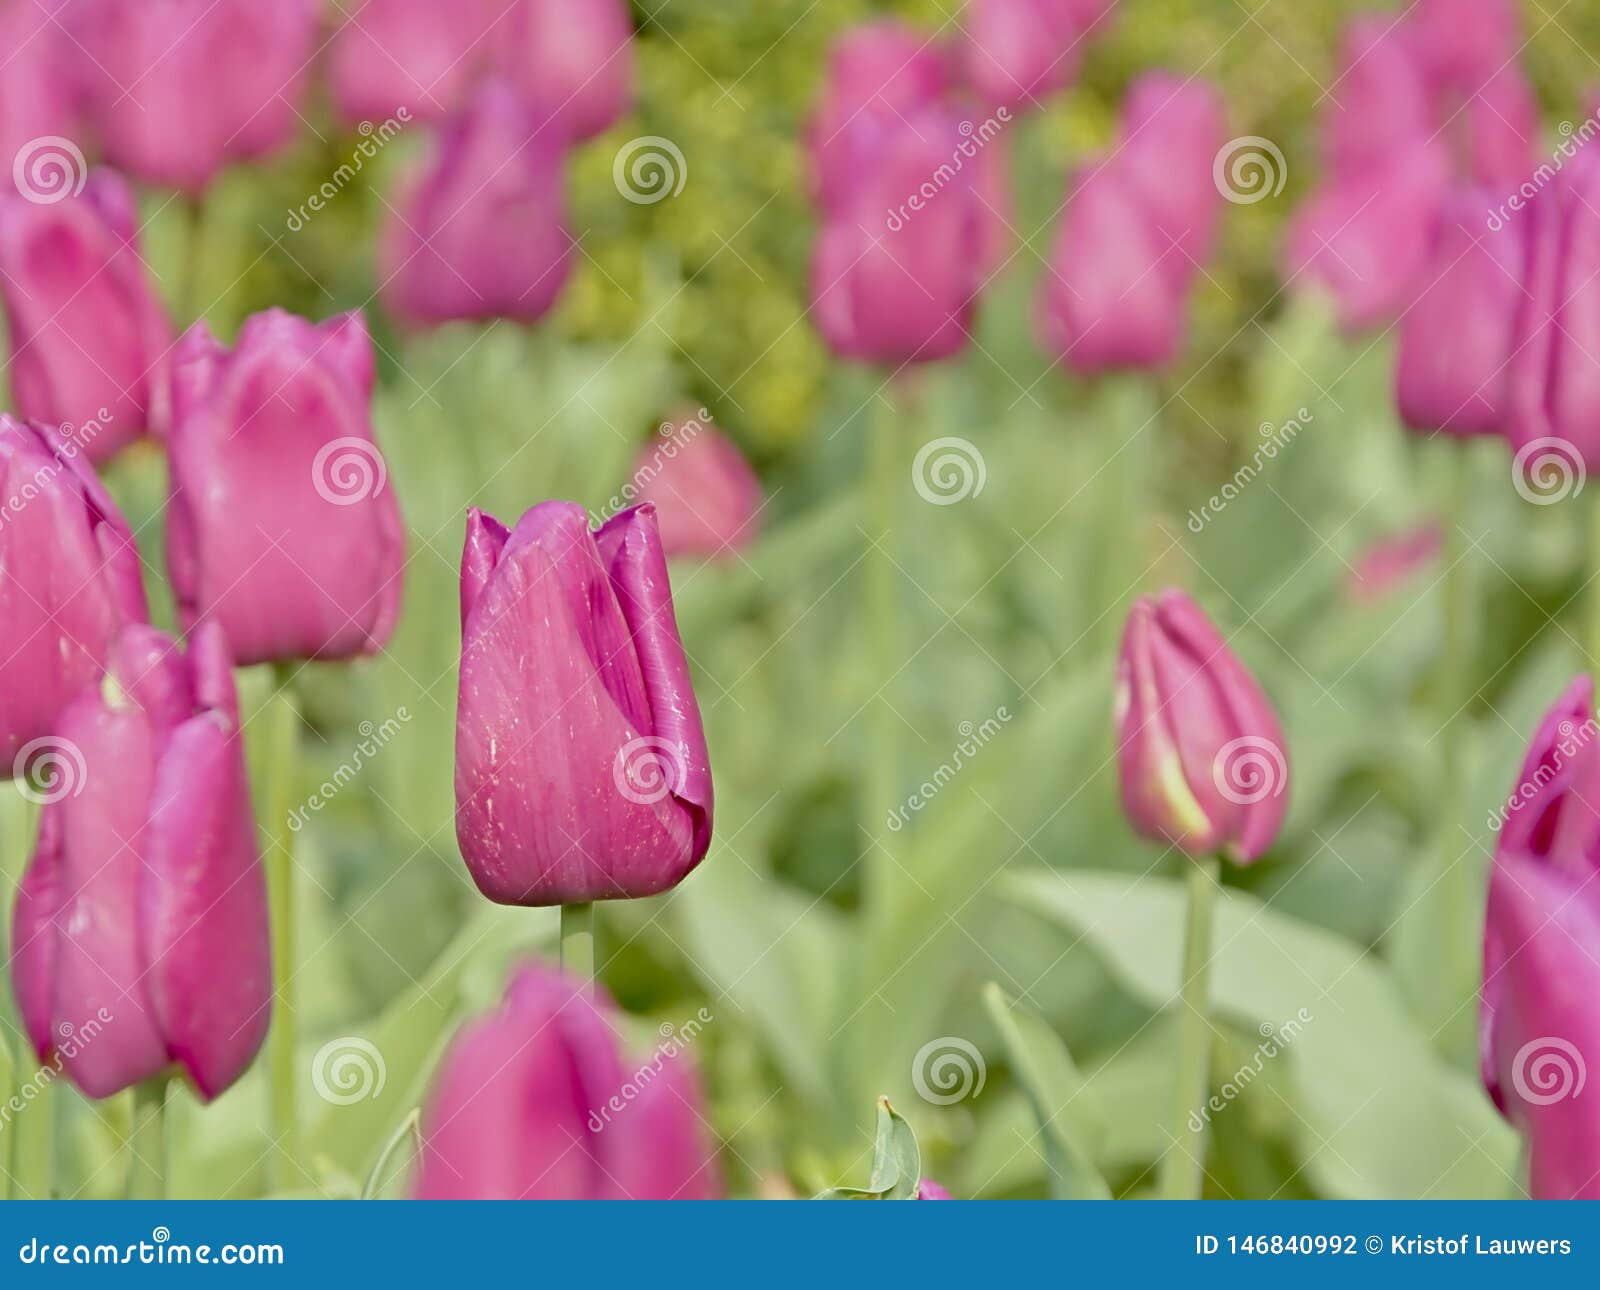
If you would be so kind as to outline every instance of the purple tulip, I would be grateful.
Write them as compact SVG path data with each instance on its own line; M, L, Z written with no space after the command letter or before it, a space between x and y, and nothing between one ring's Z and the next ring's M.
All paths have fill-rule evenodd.
M176 1066L206 1101L218 1096L244 1072L265 1038L272 996L266 890L255 839L230 658L220 630L202 626L185 656L166 635L142 624L125 630L113 645L103 684L92 685L66 708L56 733L56 776L48 783L35 851L19 888L13 923L12 975L25 1028L41 1063L59 1056L69 1077L89 1097L105 1097Z
M610 1000L552 969L531 963L514 976L497 1011L464 1027L445 1054L423 1112L421 1162L414 1192L419 1199L712 1199L722 1193L715 1158L707 1140L702 1097L691 1065L674 1040L636 1067L621 1050L617 1039L618 1019Z
M1156 597L1139 600L1130 614L1118 657L1116 692L1117 758L1124 811L1137 832L1201 858L1220 853L1241 866L1256 860L1273 844L1285 815L1289 777L1286 743L1276 715L1264 692L1194 602L1177 590L1169 590Z
M1446 201L1435 231L1430 263L1421 288L1400 324L1397 370L1398 403L1404 421L1414 429L1464 435L1499 433L1505 426L1507 374L1511 360L1515 320L1522 300L1523 242L1519 225L1492 232L1485 227L1485 215L1496 199L1493 191L1472 188L1456 190Z
M5 0L0 5L0 49L6 50L4 75L0 75L0 191L9 191L20 177L26 190L53 193L77 181L76 161L50 142L77 134L77 106L69 41L53 17L63 0Z
M533 323L551 308L570 274L574 243L565 226L564 145L555 131L541 130L513 92L503 84L493 82L480 91L466 111L443 129L422 172L395 204L380 244L380 272L385 300L397 314L421 326L453 321L510 318Z
M228 160L254 158L281 146L299 127L309 68L317 46L318 0L140 0L75 0L68 10L70 31L82 52L84 106L111 162L142 180L196 193L204 189Z
M201 322L180 342L173 373L174 423L169 447L171 494L167 518L169 572L185 628L205 620L220 623L240 664L295 658L340 658L377 651L388 641L399 612L403 550L402 517L369 421L374 374L373 347L359 312L314 325L276 309L247 320L231 352L219 344Z
M573 503L547 502L531 508L511 531L480 510L470 511L461 570L462 644L456 754L457 838L479 890L499 903L542 906L651 895L672 888L700 862L709 846L712 827L712 782L702 726L674 616L665 560L651 505L622 512L591 533L584 510Z
M163 432L167 415L166 362L172 338L170 324L156 296L137 246L133 197L118 175L99 169L87 178L81 195L43 202L20 195L0 195L0 299L4 305L13 349L9 374L13 400L25 418L54 426L96 461L104 459L149 430Z
M457 110L465 101L492 44L509 25L506 19L492 33L489 0L365 0L336 32L330 53L330 77L335 105L346 121L380 123L398 116L402 108L412 120L433 121ZM495 3L496 15L504 3Z
M512 0L508 16L491 35L493 66L514 85L528 103L539 126L565 139L583 140L606 130L627 112L631 103L633 78L632 23L625 0ZM495 0L503 8L507 0Z
M130 528L80 452L43 431L0 414L0 622L5 625L0 647L0 778L25 772L29 746L42 746L66 704L100 676L114 640L123 629L148 617L139 557Z
M752 546L758 534L760 513L765 501L761 483L734 443L714 427L703 414L661 427L663 438L646 446L638 455L631 479L634 497L654 505L663 549L668 557L691 556L730 558Z
M1122 108L1122 146L1114 162L1138 190L1161 236L1178 248L1190 268L1197 268L1211 256L1224 199L1214 173L1215 159L1227 140L1225 107L1215 87L1202 80L1181 78L1158 70L1141 76L1130 86Z
M1076 0L967 0L963 22L963 38L960 51L965 82L987 103L1018 110L1070 85L1076 76L1082 53L1081 46L1097 7Z
M1600 811L1600 726L1595 725L1592 681L1580 676L1545 717L1531 745L1517 786L1505 807L1489 886L1480 1024L1484 1084L1499 1107L1526 1134L1530 1149L1530 1193L1538 1199L1600 1199L1600 1100L1585 1085L1600 1064Z

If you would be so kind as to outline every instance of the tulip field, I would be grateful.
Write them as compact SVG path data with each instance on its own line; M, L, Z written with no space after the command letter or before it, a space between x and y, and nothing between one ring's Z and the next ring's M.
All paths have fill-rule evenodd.
M0 0L0 1199L1600 1199L1600 485L1600 18L1520 0L881 0Z

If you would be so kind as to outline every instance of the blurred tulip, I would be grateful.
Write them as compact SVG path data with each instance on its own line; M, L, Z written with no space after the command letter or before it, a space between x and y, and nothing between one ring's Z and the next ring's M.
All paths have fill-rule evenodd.
M1505 427L1506 393L1516 316L1523 297L1524 243L1519 224L1491 233L1484 222L1496 196L1486 189L1458 189L1446 200L1434 234L1430 262L1422 287L1400 323L1397 369L1398 404L1404 421L1413 429L1463 435L1500 433Z
M1510 191L1519 188L1534 172L1542 126L1535 94L1526 76L1516 66L1508 66L1489 78L1464 101L1447 101L1449 125L1465 133L1456 146L1462 160L1458 172L1483 184Z
M48 787L35 851L20 885L13 921L12 977L26 1031L41 1062L60 1056L66 1074L88 1097L105 1097L176 1066L209 1102L245 1071L266 1036L271 999L267 896L256 845L230 659L221 631L202 626L184 656L169 637L142 624L126 629L113 644L103 685L92 685L66 708L56 733L57 776Z
M1066 87L1075 79L1081 58L1081 45L1095 8L1078 0L966 0L960 50L965 82L986 102L1017 109L1037 104L1037 100Z
M318 0L167 0L74 0L67 11L69 29L82 52L84 107L110 161L136 178L198 194L228 160L261 156L286 142L301 125L301 107L318 38Z
M1160 235L1180 250L1186 269L1197 268L1211 256L1224 200L1214 172L1217 156L1228 140L1225 107L1214 85L1158 71L1143 74L1130 86L1122 106L1122 144L1114 162L1138 190Z
M18 754L53 731L62 708L99 677L114 640L124 627L146 620L147 610L138 553L131 530L79 451L55 436L0 414L0 705L0 778L26 773Z
M721 1194L720 1178L704 1126L703 1100L690 1062L673 1040L636 1070L627 1069L616 1035L619 1020L609 999L551 968L531 963L514 976L497 1011L465 1026L445 1053L423 1111L421 1163L414 1191L419 1199L713 1199Z
M666 564L651 505L622 512L592 533L581 506L548 501L529 509L512 531L479 510L469 512L461 581L462 639L455 778L459 848L482 893L500 903L538 906L646 896L672 888L698 864L709 846L712 824L712 785L705 738L674 616Z
M1273 844L1286 813L1289 772L1285 740L1275 712L1256 680L1241 664L1196 604L1181 592L1172 590L1136 602L1124 633L1117 665L1116 706L1117 758L1124 811L1136 832L1201 858L1220 853L1241 866L1255 860Z
M629 111L633 85L632 21L625 0L512 0L506 18L496 26L489 41L495 68L523 95L540 130L563 139L582 140L603 132ZM494 0L504 8L507 0Z
M62 0L0 0L0 49L6 50L4 75L0 75L0 191L11 191L21 179L23 191L51 193L75 184L82 172L75 159L61 149L61 140L77 134L77 104L71 47L54 15L62 7Z
M174 360L167 551L170 576L186 630L205 620L222 625L239 664L296 658L339 658L377 651L387 642L399 614L404 526L369 419L375 364L363 316L351 312L316 326L277 309L247 320L230 352L200 322L182 339Z
M533 323L551 308L570 274L574 243L565 226L564 144L552 131L541 131L508 86L493 82L481 90L467 109L442 130L422 171L397 200L381 237L379 253L383 297L396 313L418 325L504 317Z
M364 0L339 27L330 52L330 76L334 103L345 121L380 123L396 117L403 107L412 120L433 121L454 111L464 103L495 40L502 39L510 19L504 19L491 31L491 0ZM495 13L505 6L495 2Z
M113 171L97 170L86 179L81 195L43 202L12 194L0 195L0 300L4 303L12 349L9 377L14 401L25 418L58 427L94 459L100 461L149 430L163 432L167 418L166 357L172 338L170 325L153 289L136 240L136 209L129 189Z
M1537 1199L1600 1199L1600 1102L1583 1085L1600 1065L1600 812L1600 729L1594 721L1592 682L1580 676L1545 717L1529 749L1518 784L1505 806L1490 882L1486 919L1480 1029L1483 1080L1496 1105L1526 1133L1530 1150L1530 1193Z
M1419 56L1413 27L1389 14L1372 14L1356 18L1347 25L1341 39L1340 74L1331 88L1322 116L1323 150L1335 180L1355 180L1374 168L1385 168L1411 145L1431 141L1439 124L1435 121L1431 85Z
M924 1178L919 1183L916 1199L921 1200L952 1200L951 1195L942 1185L933 1180Z
M705 414L662 427L663 438L646 446L637 457L632 475L633 496L655 507L662 546L666 556L696 556L729 558L754 544L764 499L761 483L733 442L706 421Z
M1515 0L1419 0L1412 11L1418 52L1432 75L1442 82L1472 89L1516 59L1522 47L1522 27Z
M1429 522L1374 543L1356 558L1346 578L1345 593L1350 602L1361 605L1375 605L1394 594L1424 570L1436 565L1443 551L1444 539L1440 524L1436 521Z

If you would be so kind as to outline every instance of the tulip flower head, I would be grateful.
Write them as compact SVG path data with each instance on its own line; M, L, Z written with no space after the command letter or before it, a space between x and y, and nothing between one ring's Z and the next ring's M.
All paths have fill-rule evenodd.
M1592 682L1581 676L1546 715L1531 743L1517 787L1503 808L1487 903L1480 1033L1483 1080L1498 1107L1527 1135L1531 1195L1541 1199L1600 1199L1600 1102L1589 1085L1600 1066L1600 815L1600 727L1595 720Z
M387 642L399 614L404 526L369 420L375 366L371 342L359 312L315 325L276 309L248 319L231 351L218 343L202 323L189 330L174 358L174 423L170 444L171 494L167 517L169 571L185 628L205 620L221 624L239 664L296 658L341 658L374 652Z
M0 48L6 51L5 75L0 77L0 162L0 192L14 189L52 195L66 186L75 185L82 174L77 158L60 144L78 135L78 106L75 82L69 71L72 51L69 39L53 16L62 0L8 0L0 5Z
M1199 857L1221 854L1242 866L1259 858L1275 840L1286 812L1289 772L1285 740L1277 716L1258 683L1228 647L1198 606L1181 592L1172 590L1138 601L1130 614L1118 657L1115 720L1118 768L1124 812L1137 832Z
M1038 100L1070 85L1077 75L1085 36L1103 17L1111 6L1091 0L967 0L964 13L961 58L965 82L986 102L1018 109L1036 104Z
M628 111L631 102L633 77L632 22L626 0L514 0L508 7L504 0L491 0L506 16L492 30L488 39L493 67L519 91L540 128L579 142L608 129Z
M345 121L379 123L398 116L402 108L412 120L433 121L450 114L463 104L490 48L491 13L488 0L365 0L357 7L348 3L343 7L350 14L333 39L330 55L330 78L335 104Z
M220 629L204 625L193 634L187 654L156 629L137 624L123 631L112 647L103 683L89 686L62 714L55 735L59 765L42 809L37 846L19 887L13 922L12 975L25 1030L41 1063L59 1058L67 1075L87 1096L99 1098L176 1068L206 1101L218 1096L244 1072L266 1036L271 999L270 952L265 886L256 845L229 652Z
M677 1041L670 1040L638 1066L628 1060L617 1038L618 1014L609 999L553 969L531 963L514 976L497 1011L463 1028L445 1055L423 1111L421 1164L414 1192L419 1199L710 1199L721 1195L720 1178L704 1126L704 1103L693 1067Z
M750 546L756 539L764 496L759 480L734 443L711 424L706 414L663 426L663 437L645 446L638 455L632 477L636 497L654 505L663 549L668 557L691 556L728 559Z
M675 886L701 861L709 845L712 825L712 784L704 733L673 611L664 553L652 505L623 511L592 533L582 507L562 501L533 506L511 530L476 509L468 517L461 583L462 643L456 753L457 836L462 854L481 892L499 903L541 906L653 895Z

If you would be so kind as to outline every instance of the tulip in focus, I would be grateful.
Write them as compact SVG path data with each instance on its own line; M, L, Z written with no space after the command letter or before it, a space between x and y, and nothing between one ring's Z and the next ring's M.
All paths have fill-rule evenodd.
M564 142L555 131L539 129L535 119L508 86L493 82L482 89L464 113L443 128L422 171L396 202L380 241L380 279L385 300L397 314L416 324L433 325L455 320L515 319L533 323L553 305L570 272L574 243L565 226Z
M530 508L512 530L476 509L468 517L461 586L462 638L455 774L458 846L481 892L499 903L541 906L653 895L677 885L705 856L712 831L712 784L705 737L673 611L665 558L652 505L625 510L592 533L582 507L552 500Z
M88 177L80 195L43 203L15 194L0 195L0 299L4 305L12 350L8 375L13 399L24 418L53 426L96 460L103 460L150 429L162 433L167 416L166 362L172 337L170 325L152 286L136 242L136 210L131 192L116 173L99 169Z
M87 1096L101 1098L176 1068L208 1102L229 1087L248 1067L267 1032L271 995L267 901L250 804L230 657L221 631L208 625L194 632L187 654L154 628L138 625L123 631L112 647L103 682L89 687L65 709L56 732L57 767L40 818L38 843L20 885L13 920L12 976L26 1032L42 1064L59 1057L66 1074Z
M711 424L706 413L662 427L662 438L646 446L637 457L632 477L635 497L654 506L663 549L668 557L693 556L729 558L754 544L764 499L761 483L734 443Z
M1490 881L1486 919L1480 1043L1484 1084L1503 1113L1521 1128L1529 1143L1530 1194L1536 1199L1600 1199L1600 1102L1592 1085L1600 1064L1600 847L1600 728L1595 724L1592 682L1581 676L1546 715L1530 747L1518 785L1505 806Z
M200 323L189 331L174 357L167 552L171 579L186 630L205 620L220 624L240 665L293 658L342 658L376 651L386 644L399 614L404 526L370 422L374 364L371 340L359 312L314 325L277 309L248 319L230 352Z
M1169 843L1198 858L1221 854L1241 866L1256 860L1274 843L1286 812L1289 775L1285 741L1277 716L1259 684L1228 647L1197 605L1180 591L1172 590L1136 602L1125 629L1117 663L1116 716L1117 757L1123 807L1130 822L1141 835Z
M637 1065L618 1045L618 1015L609 998L537 962L521 969L508 987L497 1011L464 1027L445 1054L423 1111L421 1163L414 1190L418 1199L714 1199L722 1194L721 1182L705 1124L704 1102L693 1066L675 1039Z
M509 0L491 0L492 12L505 11L505 18L494 26L488 39L494 68L512 84L528 104L541 131L577 142L605 131L630 109L633 79L632 22L626 0Z
M396 117L403 107L412 120L435 121L462 106L492 45L489 0L365 0L358 8L346 3L349 16L334 37L330 54L330 78L335 105L346 121L379 123ZM496 2L495 13L505 6Z
M81 454L40 429L0 414L0 625L0 778L27 773L28 750L48 754L49 737L63 708L100 677L114 641L124 628L147 619L138 552L129 526Z

